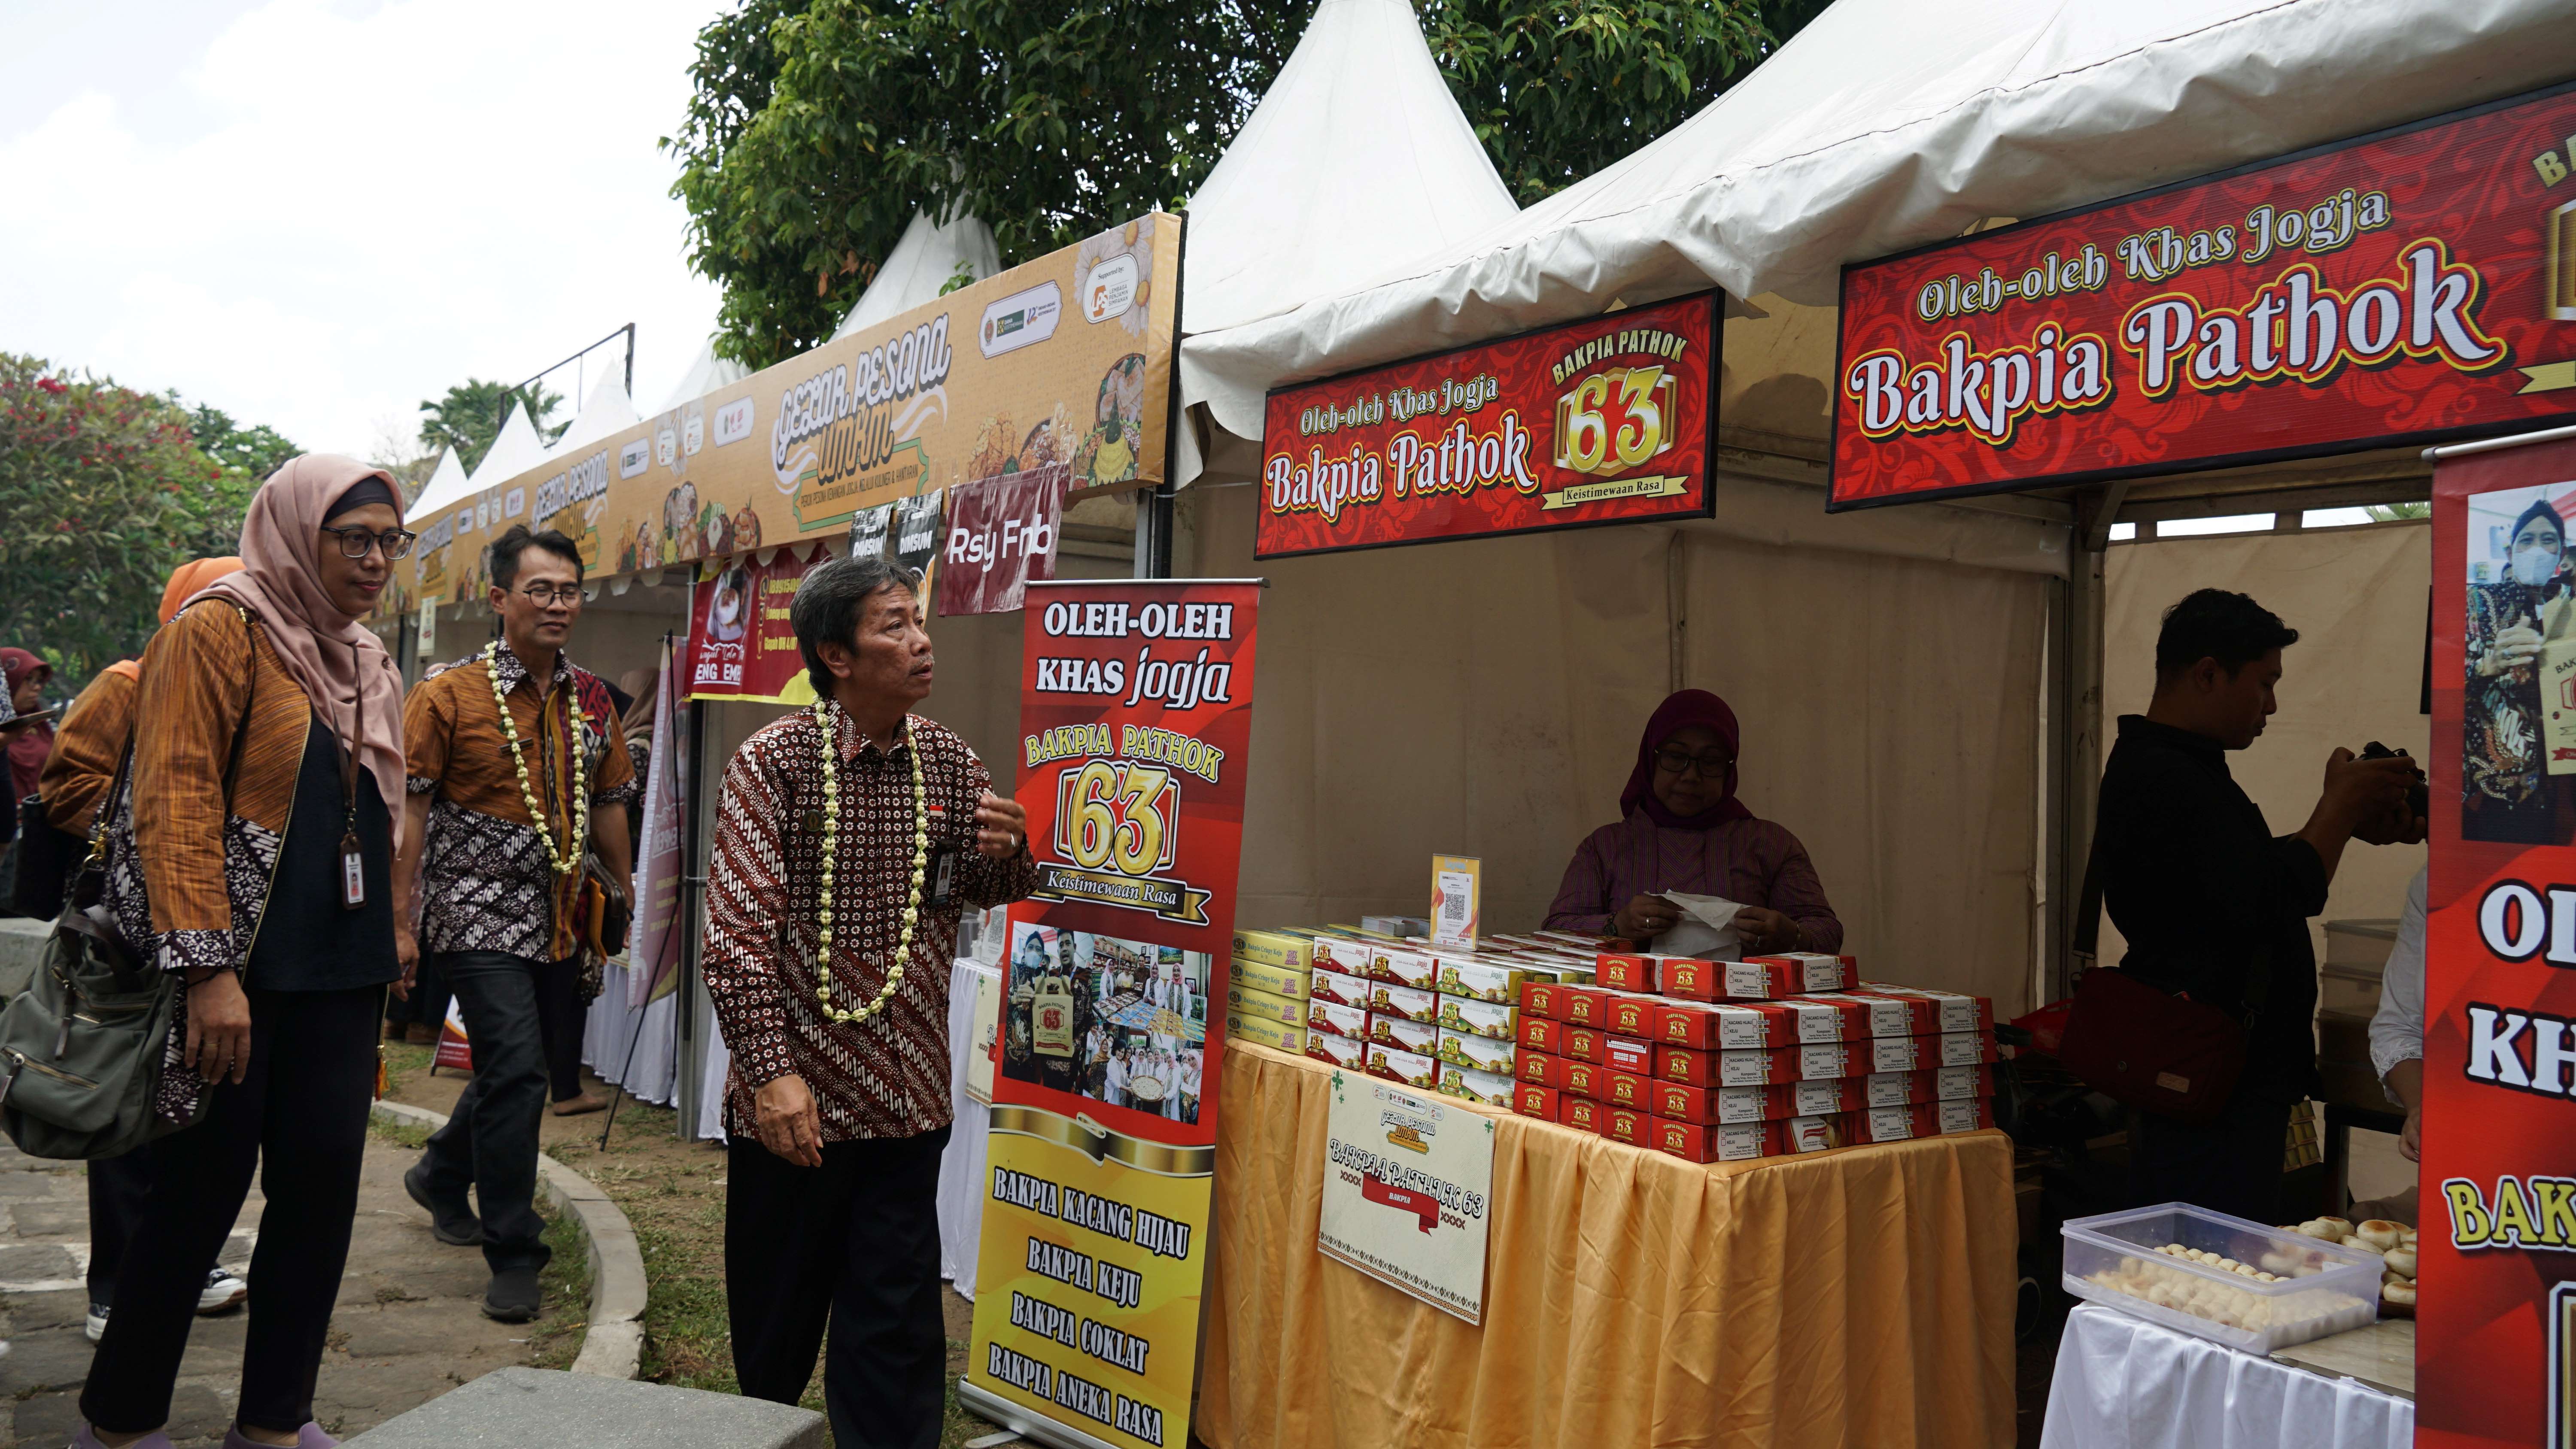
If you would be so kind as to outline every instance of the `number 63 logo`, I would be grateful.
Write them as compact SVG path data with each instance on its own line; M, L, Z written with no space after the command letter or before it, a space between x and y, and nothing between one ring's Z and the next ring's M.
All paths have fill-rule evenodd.
M1145 877L1172 864L1177 833L1179 787L1168 769L1132 761L1093 760L1060 776L1053 846L1059 854L1085 870L1110 869L1127 876Z
M1675 379L1661 366L1610 369L1585 377L1559 399L1554 463L1560 468L1592 475L1619 473L1641 465L1675 444L1667 425L1676 397Z

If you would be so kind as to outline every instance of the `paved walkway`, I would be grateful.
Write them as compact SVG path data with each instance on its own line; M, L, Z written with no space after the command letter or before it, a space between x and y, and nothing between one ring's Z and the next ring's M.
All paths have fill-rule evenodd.
M418 1151L370 1138L349 1261L317 1385L316 1418L338 1437L358 1432L496 1368L526 1361L529 1326L493 1324L477 1308L488 1277L478 1250L440 1246L399 1182ZM87 1296L80 1278L88 1257L84 1168L24 1157L0 1139L0 1333L11 1345L0 1365L0 1446L53 1449L69 1444L77 1419L77 1396L93 1352L83 1333ZM198 1319L173 1400L171 1438L182 1447L219 1445L237 1399L246 1314ZM219 1261L238 1273L246 1269L263 1202L256 1186Z

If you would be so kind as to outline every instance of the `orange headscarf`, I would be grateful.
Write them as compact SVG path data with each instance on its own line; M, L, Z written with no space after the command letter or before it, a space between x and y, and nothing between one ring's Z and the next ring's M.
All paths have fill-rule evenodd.
M320 528L333 504L365 479L374 478L394 489L390 473L339 454L306 454L293 459L262 484L248 507L242 532L243 570L213 581L200 594L223 596L244 607L262 623L270 646L340 742L377 781L381 797L391 809L404 798L406 770L401 735L402 684L400 674L378 637L359 620L341 612L322 589Z
M193 596L215 580L243 569L243 560L238 557L224 556L195 559L181 565L170 575L160 602L159 621L167 624Z

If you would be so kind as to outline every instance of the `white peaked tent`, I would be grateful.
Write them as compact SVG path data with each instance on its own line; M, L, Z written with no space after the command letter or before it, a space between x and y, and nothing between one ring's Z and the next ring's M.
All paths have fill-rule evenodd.
M642 421L630 401L620 375L613 372L602 377L578 414L562 435L545 453L550 458L569 456L574 450L594 444Z
M1671 133L1499 227L1413 262L1390 261L1371 282L1214 336L1198 328L1182 350L1185 387L1228 430L1258 430L1266 388L1598 312L1617 299L1635 304L1715 284L1741 299L1771 292L1808 306L1834 302L1840 265L1954 237L1986 217L2032 217L2455 109L2576 76L2576 13L2565 0L2171 0L2153 5L2066 4L2061 0L1839 0L1743 82Z
M466 488L466 473L453 447L444 450L422 490L406 513L406 517L417 517L425 522L446 503L464 495Z
M997 244L989 227L976 217L962 213L945 224L934 223L927 213L917 209L905 232L833 336L834 341L936 299L962 268L974 281L994 275L1001 269Z
M547 447L521 403L514 401L501 429L491 447L468 478L468 492L495 486L542 464L547 457Z
M1514 219L1518 210L1439 74L1410 5L1403 0L1321 0L1308 27L1273 84L1190 202L1181 325L1192 333L1234 328L1355 287L1397 262L1433 254ZM1200 470L1194 429L1184 428L1174 476L1183 482ZM1216 420L1237 439L1259 438L1258 406L1247 421L1235 416ZM1204 399L1185 350L1180 368L1183 405Z
M656 414L672 411L706 396L749 375L750 370L738 361L720 358L714 352L711 336L701 346L678 382L655 410Z

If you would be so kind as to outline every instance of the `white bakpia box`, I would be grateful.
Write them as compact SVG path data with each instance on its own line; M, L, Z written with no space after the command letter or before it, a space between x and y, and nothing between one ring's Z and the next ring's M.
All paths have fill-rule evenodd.
M2259 1355L2375 1322L2383 1258L2378 1255L2183 1204L2174 1203L2067 1221L2063 1226L2063 1285L2068 1292L2186 1333ZM2268 1283L2214 1263L2225 1259L2277 1277ZM2169 1244L2206 1254L2212 1261L2196 1260L2164 1252Z

